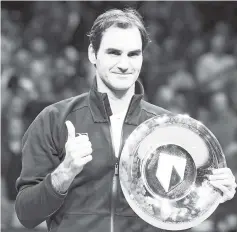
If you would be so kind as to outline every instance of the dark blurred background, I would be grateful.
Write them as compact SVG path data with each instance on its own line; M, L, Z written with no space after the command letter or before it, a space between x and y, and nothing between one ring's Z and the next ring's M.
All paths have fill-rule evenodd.
M94 70L87 58L88 39L86 35L89 31L95 18L107 9L114 8L135 7L143 16L152 41L145 53L143 67L140 78L145 88L147 101L178 113L185 113L201 121L216 135L224 150L228 164L237 178L237 70L236 66L237 56L237 2L186 2L169 1L165 2L133 1L129 2L125 1L115 2L105 1L55 1L51 2L37 1L16 2L12 1L1 1L1 10L1 133L1 228L5 231L29 231L22 227L16 217L14 210L14 202L16 197L15 182L21 171L21 137L39 112L48 105L60 100L83 93L89 90L94 74ZM229 232L237 230L237 196L232 200L219 206L213 215L199 226L192 229L193 232ZM45 222L34 230L45 231Z

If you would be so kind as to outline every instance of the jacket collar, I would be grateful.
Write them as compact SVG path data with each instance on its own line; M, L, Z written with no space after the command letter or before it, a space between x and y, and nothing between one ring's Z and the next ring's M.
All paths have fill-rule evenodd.
M96 78L94 78L94 81L91 89L89 93L89 104L92 115L94 122L102 123L107 122L109 122L109 118L112 114L112 112L109 101L107 93L102 93L97 90L97 85ZM135 93L131 99L125 119L125 123L134 125L138 125L140 116L141 110L140 102L144 95L144 89L140 81L136 81L135 86Z

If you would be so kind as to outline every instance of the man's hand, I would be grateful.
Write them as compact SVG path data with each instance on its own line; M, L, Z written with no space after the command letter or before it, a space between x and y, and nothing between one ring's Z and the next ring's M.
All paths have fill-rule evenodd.
M65 145L66 153L65 158L61 164L57 167L51 175L51 181L53 186L56 191L63 194L66 193L69 187L77 174L79 174L87 163L92 160L92 154L91 156L92 150L91 143L89 140L88 136L84 135L82 135L76 136L75 132L75 128L71 121L66 121L66 125L68 132L68 139Z
M85 164L92 160L92 154L91 156L92 150L92 146L87 135L82 135L76 136L75 132L75 128L71 121L66 121L66 125L68 132L68 139L65 145L66 153L65 160L64 158L63 165L64 167L69 169L75 176L81 172Z
M223 198L222 196L221 203L222 203L233 198L236 192L235 187L236 189L237 185L235 181L235 178L232 172L229 168L221 168L217 169L212 170L213 174L208 177L208 178L213 186L218 189L223 193Z

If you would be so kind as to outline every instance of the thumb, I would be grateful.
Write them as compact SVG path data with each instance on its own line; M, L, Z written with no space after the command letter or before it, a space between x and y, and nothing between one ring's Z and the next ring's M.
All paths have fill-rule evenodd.
M68 134L68 139L67 142L70 138L71 139L75 138L75 128L71 121L66 121L65 123L67 128Z

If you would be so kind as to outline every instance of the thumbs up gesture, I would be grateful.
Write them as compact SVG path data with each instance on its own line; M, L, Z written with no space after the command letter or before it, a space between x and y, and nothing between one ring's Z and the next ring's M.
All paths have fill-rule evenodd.
M68 133L68 137L67 141L65 145L66 155L64 161L63 160L64 167L69 169L75 176L81 172L85 164L92 160L92 156L91 154L93 150L92 149L92 145L87 135L82 135L76 136L75 132L75 128L71 121L66 121L66 125Z

